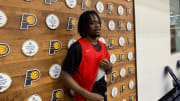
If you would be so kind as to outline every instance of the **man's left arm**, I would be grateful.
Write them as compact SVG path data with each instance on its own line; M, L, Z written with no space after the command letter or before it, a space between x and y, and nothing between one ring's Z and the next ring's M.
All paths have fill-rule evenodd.
M112 65L108 59L104 58L104 60L103 58L100 64L100 67L104 69L106 72L106 74L108 74L112 72Z

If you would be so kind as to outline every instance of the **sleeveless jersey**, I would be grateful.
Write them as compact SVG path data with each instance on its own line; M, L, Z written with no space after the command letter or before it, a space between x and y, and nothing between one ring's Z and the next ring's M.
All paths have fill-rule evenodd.
M82 57L81 62L77 70L72 76L75 81L83 88L91 92L94 85L95 80L97 75L100 63L102 60L102 59L106 58L109 59L109 53L108 53L106 48L104 44L98 40L97 40L101 47L100 51L96 50L96 48L89 42L85 39L83 38L79 39L78 41L80 44L82 48ZM84 98L84 97L79 94L75 92L75 96L74 94L75 101L86 101L88 100Z

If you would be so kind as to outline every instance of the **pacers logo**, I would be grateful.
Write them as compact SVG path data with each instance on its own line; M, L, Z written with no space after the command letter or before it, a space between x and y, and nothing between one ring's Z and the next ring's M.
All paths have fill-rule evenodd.
M110 38L109 41L109 48L112 48L114 46L115 42L116 41L112 38Z
M133 41L131 37L128 37L127 41L127 45L130 45L132 42Z
M25 30L27 30L29 26L35 26L37 22L37 20L36 16L35 16L31 14L23 14L22 17L20 29Z
M133 67L128 67L128 75L131 75L133 72Z
M110 13L113 11L114 7L112 3L108 3L108 7L107 12Z
M32 83L32 81L35 81L39 79L40 77L40 71L38 69L34 69L32 70L27 70L26 74L25 85L23 86L27 87L25 86L30 86Z
M122 52L120 55L120 62L123 62L125 60L125 56Z
M101 20L101 28L104 28L105 22L104 24L104 20Z
M111 75L111 82L115 81L116 78L117 80L117 72L112 72Z
M119 21L118 27L119 31L121 31L124 25L122 21Z
M62 50L60 49L62 48L61 41L57 40L56 40L51 40L50 42L49 55L54 55L56 51Z
M131 9L130 8L126 8L127 12L127 16L129 16L131 13Z
M59 100L63 98L64 93L62 89L56 89L58 90L53 90L51 101L55 101Z
M76 18L72 17L69 17L68 25L67 30L71 30L76 27L77 27L77 22Z
M129 97L129 101L133 101L135 98L135 96L134 95L130 95Z
M122 85L121 86L121 94L124 93L125 89L126 89L126 85L124 84Z
M91 4L90 0L83 0L82 5L82 9L85 10L85 9L90 7L91 5Z
M9 54L10 50L9 45L5 43L0 43L0 57L7 56Z

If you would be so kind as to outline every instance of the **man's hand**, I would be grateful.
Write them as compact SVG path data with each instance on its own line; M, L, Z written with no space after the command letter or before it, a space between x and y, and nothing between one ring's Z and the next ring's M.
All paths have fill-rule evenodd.
M108 59L103 59L100 64L100 67L104 69L104 70L108 70L112 68L112 65Z
M91 92L88 97L88 99L87 97L88 101L104 101L104 97L96 93Z

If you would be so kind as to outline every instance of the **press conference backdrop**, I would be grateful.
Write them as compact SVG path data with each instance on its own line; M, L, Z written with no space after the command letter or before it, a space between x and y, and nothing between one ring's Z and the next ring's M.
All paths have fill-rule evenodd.
M56 79L52 79L49 75L49 69L53 64L57 64L61 65L67 53L68 49L68 41L72 39L76 40L80 37L77 31L76 24L81 13L87 10L93 10L97 11L103 21L101 35L105 40L105 44L108 48L109 53L116 55L116 60L113 65L113 73L108 75L107 76L108 90L107 92L109 101L122 101L123 99L135 101L137 96L136 89L136 51L135 47L134 14L134 0L89 0L89 2L86 0L85 4L90 4L91 5L84 10L82 10L82 4L83 0L77 0L77 5L73 8L69 8L66 4L66 0L49 0L51 4L45 4L45 0L34 0L30 1L18 0L0 0L0 10L4 12L8 18L7 22L4 26L0 28L0 43L5 43L9 45L10 51L8 55L0 57L0 73L5 73L9 75L12 79L12 83L10 87L4 92L0 92L0 101L25 101L34 94L38 94L42 99L44 101L50 101L52 97L53 90L62 89L64 92L64 96L62 91L55 96L60 98L61 101L72 101L72 97L68 95L68 91L62 83L60 78ZM34 40L38 44L39 48L37 52L34 56L25 56L22 50L22 45L28 40ZM30 85L25 87L26 71L33 69L39 70L40 76L36 81L32 81ZM46 22L46 17L50 14L54 14L58 17L60 22L59 27L53 30L47 27ZM33 25L27 25L29 29L20 29L22 18L23 13L34 15L38 19L33 18L26 23L33 24L33 21L37 20L37 23ZM62 48L54 53L56 54L49 55L50 40L57 40L61 41ZM102 2L104 6L103 12L101 13L96 10L96 5L98 1ZM69 17L73 17L77 20L73 20L71 24L75 27L71 30L67 30L68 23ZM110 28L108 28L108 24L111 19L115 22L115 26L114 30L110 30ZM108 3L112 3L114 6L109 6L112 11L108 13ZM117 96L116 91L112 91L113 87L117 87ZM119 38L122 37L120 42L121 46L119 43ZM130 25L126 26L129 21ZM118 7L121 6L119 9L119 14L118 11ZM61 47L57 45L57 49ZM110 27L114 27L111 24ZM63 98L60 97L63 95Z

